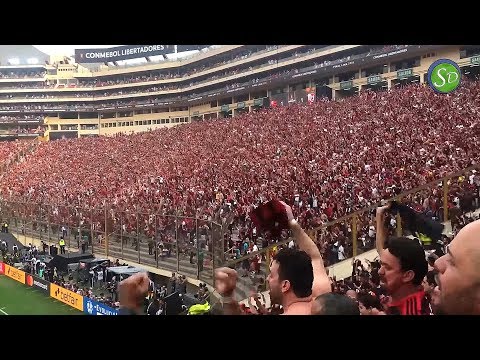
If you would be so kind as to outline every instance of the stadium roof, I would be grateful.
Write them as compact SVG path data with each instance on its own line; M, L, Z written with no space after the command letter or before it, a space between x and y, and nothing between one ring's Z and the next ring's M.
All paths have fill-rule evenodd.
M122 45L33 45L34 47L47 54L50 55L73 56L75 53L75 49L92 48L106 48L118 46Z
M74 60L75 49L86 49L109 48L124 45L33 45L35 48L40 50L49 55L58 55L71 57ZM174 53L165 55L165 57L161 55L157 56L151 56L149 60L153 62L169 59L174 59L178 57L189 56L200 51L198 50L192 50L190 51L182 51L181 55ZM122 66L127 65L137 65L149 62L143 57L139 58L117 61L117 65ZM178 45L179 52L184 49L187 50L196 47L207 47L211 45ZM97 62L99 63L82 64L83 66L95 68L103 62Z
M0 66L11 65L26 65L28 64L33 65L37 64L44 65L46 60L47 62L50 58L49 54L44 52L32 45L0 45Z

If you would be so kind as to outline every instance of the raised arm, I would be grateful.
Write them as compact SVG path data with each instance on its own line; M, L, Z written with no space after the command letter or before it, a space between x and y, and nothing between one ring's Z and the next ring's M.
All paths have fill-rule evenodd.
M320 295L331 291L331 285L319 250L317 246L314 242L305 232L294 218L292 210L290 206L283 202L281 202L285 207L288 219L289 226L292 231L295 240L300 249L306 252L310 256L312 263L314 279L312 289L312 296L315 298Z
M139 315L143 314L143 301L148 291L149 283L149 279L147 273L137 273L120 282L118 286L120 305L119 315Z
M215 269L215 288L221 296L221 302L223 310L223 315L244 315L237 301L233 297L234 291L236 288L237 276L237 272L233 269L225 267Z
M384 246L388 234L386 226L385 228L386 213L390 208L391 204L383 206L376 209L376 248L379 255L383 252Z

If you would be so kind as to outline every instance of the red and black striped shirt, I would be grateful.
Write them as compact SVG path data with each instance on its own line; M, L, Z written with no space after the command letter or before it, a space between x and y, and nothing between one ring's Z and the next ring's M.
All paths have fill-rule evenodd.
M430 305L430 301L428 295L422 290L405 297L397 302L393 302L388 305L388 309L387 313L391 315L432 315L433 313Z

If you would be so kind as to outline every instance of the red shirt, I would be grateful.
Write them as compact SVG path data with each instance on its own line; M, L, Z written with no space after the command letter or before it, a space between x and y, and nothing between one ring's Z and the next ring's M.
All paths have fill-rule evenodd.
M423 290L422 290L403 298L397 302L393 302L388 305L388 309L387 313L391 315L432 315L432 312L429 299Z

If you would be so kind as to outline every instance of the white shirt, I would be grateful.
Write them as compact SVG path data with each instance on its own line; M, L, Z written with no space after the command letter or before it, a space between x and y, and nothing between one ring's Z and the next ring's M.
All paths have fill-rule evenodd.
M473 185L475 176L475 174L473 174L469 176L469 182L472 186Z

